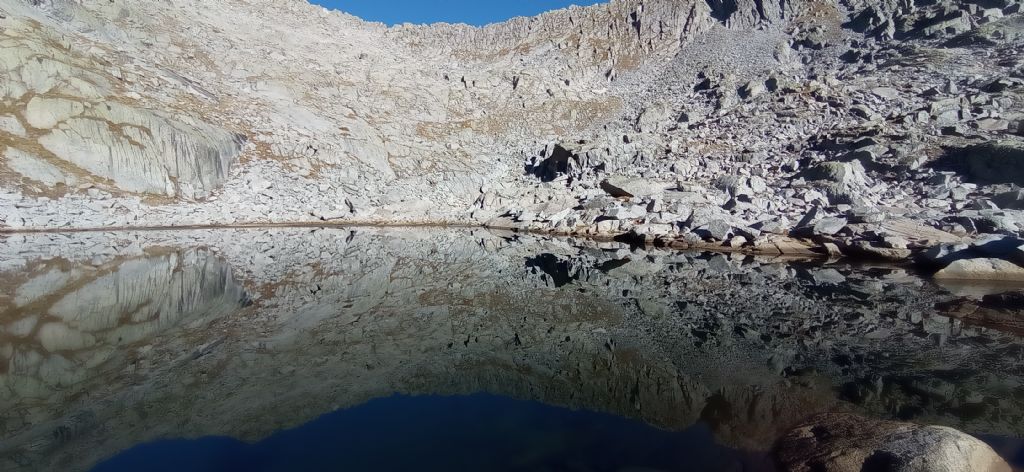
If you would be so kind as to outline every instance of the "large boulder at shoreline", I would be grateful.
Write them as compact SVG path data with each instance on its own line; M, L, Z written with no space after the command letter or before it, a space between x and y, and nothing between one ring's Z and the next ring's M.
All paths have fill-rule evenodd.
M990 258L958 259L943 269L937 272L934 277L940 279L963 280L980 280L1024 282L1024 268L1006 260Z
M1010 472L1010 466L985 443L969 435L948 427L927 426L891 421L874 420L848 414L823 414L813 418L784 435L777 444L775 452L776 459L781 470L797 472L825 471L835 472Z

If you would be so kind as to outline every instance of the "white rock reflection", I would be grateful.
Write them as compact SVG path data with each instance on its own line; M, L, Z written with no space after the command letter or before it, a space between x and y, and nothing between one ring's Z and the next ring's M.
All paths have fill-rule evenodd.
M124 369L135 344L173 335L176 329L186 326L201 326L216 318L238 310L248 301L245 291L233 278L227 266L207 251L194 249L107 262L97 267L86 266L65 271L66 261L54 260L40 263L26 274L0 274L10 279L25 279L18 287L12 300L5 304L0 300L0 392L0 404L26 398L41 399L73 395L75 385L89 378Z

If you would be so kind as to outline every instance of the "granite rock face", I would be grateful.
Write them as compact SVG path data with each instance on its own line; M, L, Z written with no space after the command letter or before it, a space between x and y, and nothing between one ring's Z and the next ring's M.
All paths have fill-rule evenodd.
M0 223L6 229L332 221L497 223L518 229L610 236L640 233L654 240L709 244L754 251L786 244L765 235L783 235L815 207L819 218L870 215L862 224L877 225L890 216L906 217L927 228L958 237L989 233L1020 234L1023 212L1012 200L1022 130L1020 0L1001 0L985 6L952 0L907 9L888 1L801 0L796 2L619 0L476 28L463 25L382 26L296 0L91 2L6 0L0 4L3 76L0 121L4 161L0 168ZM850 226L847 232L806 236L852 254L891 254L933 245L936 238L910 238L908 248L887 248L888 227ZM619 205L602 188L617 180L648 192L613 191L647 213L611 225L604 214ZM531 207L554 201L569 211L554 218L535 218ZM730 226L730 231L707 231L715 219Z
M11 112L8 129L0 142L4 147L11 191L25 184L38 190L59 188L65 191L96 185L117 191L192 200L207 196L222 184L241 150L244 137L201 121L188 106L178 106L179 110L155 111L139 107L140 95L125 92L118 76L99 47L83 48L59 32L28 19L4 18L4 29L0 36L0 73L5 84L2 109Z

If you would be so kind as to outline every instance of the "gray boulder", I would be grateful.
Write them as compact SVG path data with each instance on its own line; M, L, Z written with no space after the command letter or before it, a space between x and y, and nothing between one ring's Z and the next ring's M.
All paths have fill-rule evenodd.
M967 244L940 244L928 248L919 254L918 259L922 264L936 268L944 268L954 261L958 259L969 257L969 250L970 246Z
M955 280L978 280L1024 282L1024 268L1006 260L993 258L957 259L943 269L937 272L934 277L938 279Z
M799 176L809 181L815 181L832 182L845 186L866 185L867 179L863 165L858 161L850 162L823 162L809 167L800 173Z
M667 105L663 104L658 104L650 106L646 109L638 116L635 127L638 132L657 132L663 130L666 124L671 122L671 111Z
M708 225L707 230L710 236L716 240L721 241L727 240L732 233L732 226L723 220L713 220Z
M608 217L619 220L634 219L641 218L647 215L647 211L643 206L637 205L625 205L612 208L605 212Z
M764 82L756 81L750 81L739 88L738 92L740 96L745 99L754 98L767 92Z

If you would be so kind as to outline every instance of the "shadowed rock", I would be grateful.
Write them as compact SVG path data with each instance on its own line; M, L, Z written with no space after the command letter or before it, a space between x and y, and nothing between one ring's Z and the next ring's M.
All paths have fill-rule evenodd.
M934 163L936 169L958 172L969 181L983 184L1004 183L1010 183L1018 185L1024 185L1024 148L1019 142L1011 141L985 143L963 148L950 150L948 154Z

